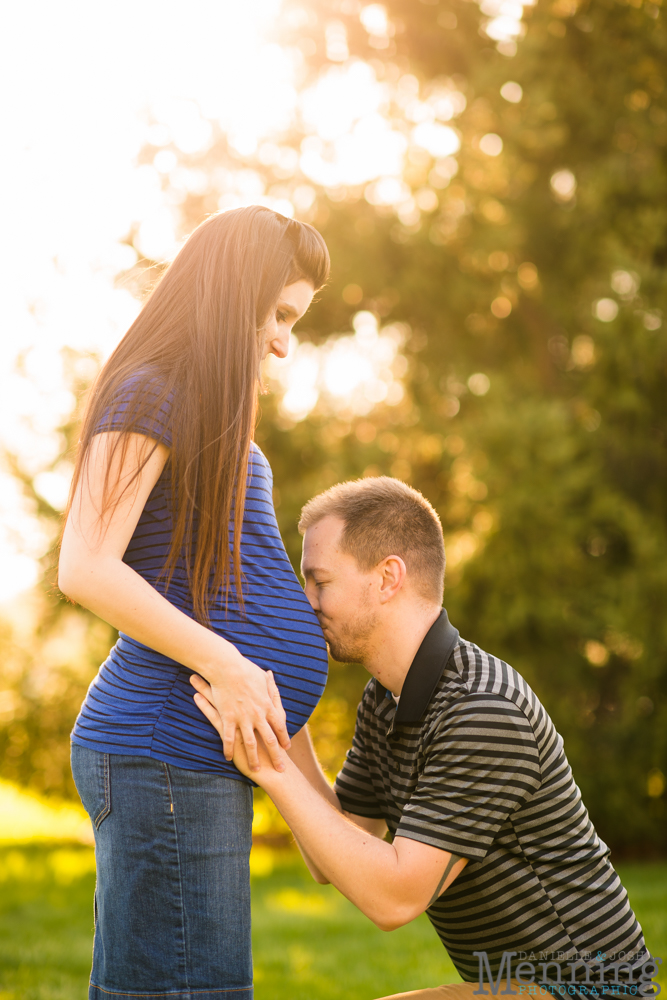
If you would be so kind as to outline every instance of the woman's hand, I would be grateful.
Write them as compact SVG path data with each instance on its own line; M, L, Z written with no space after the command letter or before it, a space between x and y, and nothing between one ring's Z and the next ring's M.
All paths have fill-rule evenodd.
M286 758L281 747L289 748L290 742L286 727L286 717L272 672L263 670L245 658L240 658L239 664L232 671L228 665L223 676L212 685L195 673L190 679L197 693L193 696L198 707L218 732L223 742L224 753L227 760L232 760L242 773L255 779L263 769L284 771Z

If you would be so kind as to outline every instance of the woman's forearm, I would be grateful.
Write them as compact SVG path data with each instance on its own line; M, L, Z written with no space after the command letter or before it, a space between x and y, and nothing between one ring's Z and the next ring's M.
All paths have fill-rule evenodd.
M218 677L220 671L242 660L242 656L231 643L194 620L173 605L130 567L117 557L111 555L78 560L76 566L66 563L60 567L59 587L71 599L85 607L123 633L205 677L212 682Z
M105 433L95 437L90 445L89 462L79 483L63 533L59 565L58 584L63 593L132 638L205 676L215 676L216 670L242 659L235 647L176 608L122 559L150 494L170 455L166 448L140 435L128 435L126 453L112 451L117 434ZM108 475L117 481L111 497L112 503L105 515L105 470L108 466Z

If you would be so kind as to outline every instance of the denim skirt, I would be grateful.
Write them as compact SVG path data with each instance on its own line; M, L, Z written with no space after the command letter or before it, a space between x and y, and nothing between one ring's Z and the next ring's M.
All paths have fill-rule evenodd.
M252 816L252 788L246 783L210 773L183 769L146 757L102 753L74 744L72 748L72 770L77 789L94 826L97 873L94 946L89 1000L108 1000L112 997L167 997L171 1000L248 1000L253 997L252 972L249 869Z

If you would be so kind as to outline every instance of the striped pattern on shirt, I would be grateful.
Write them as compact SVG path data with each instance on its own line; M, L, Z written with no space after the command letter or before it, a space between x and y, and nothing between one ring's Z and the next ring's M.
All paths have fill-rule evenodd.
M234 644L253 663L273 671L287 717L287 728L291 736L305 724L321 696L326 682L328 659L322 631L288 559L277 524L272 497L272 473L268 462L256 444L251 445L241 543L241 561L244 578L245 617L241 613L232 590L226 612L221 594L215 595L210 612L212 630ZM184 768L211 772L246 781L233 765L225 760L220 737L194 703L189 669L122 633L89 689L72 734L73 742L103 752L147 756ZM184 554L180 556L168 588L160 575L166 561L171 539L173 502L169 461L147 500L123 560L188 617L194 617ZM171 446L169 424L172 402L167 402L151 417L131 429ZM114 430L120 421L101 420L98 432ZM132 386L125 389L124 404L132 398Z
M369 681L359 706L354 741L335 786L343 808L352 814L385 819L392 835L415 840L470 859L460 876L426 912L464 981L476 981L480 962L473 952L485 951L494 976L498 974L504 951L522 954L526 961L556 960L563 968L563 981L570 982L568 962L604 954L608 963L623 957L639 966L647 958L643 937L624 890L591 823L565 755L562 740L543 706L523 678L507 664L457 636L443 613L427 637L432 647L440 634L443 649L450 629L454 634L454 652L440 665L434 690L432 682L416 712L402 712L404 702L419 703L420 649L403 686L399 706L376 680Z

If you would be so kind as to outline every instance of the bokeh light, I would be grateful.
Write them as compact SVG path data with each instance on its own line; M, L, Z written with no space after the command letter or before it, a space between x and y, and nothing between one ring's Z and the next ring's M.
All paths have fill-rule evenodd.
M574 175L570 170L565 169L557 171L553 174L550 180L551 189L558 200L565 202L569 201L573 198L576 191L577 183Z
M39 496L57 510L63 507L72 466L56 459L64 442L56 429L72 411L71 370L64 371L62 349L78 352L74 375L85 382L112 350L137 313L138 300L117 274L136 270L139 254L151 260L169 260L179 247L182 200L204 192L211 179L182 160L206 152L219 129L232 149L289 179L300 169L301 183L268 189L255 169L218 170L219 209L259 202L290 216L309 212L318 187L341 199L353 188L381 212L392 212L404 227L440 210L444 191L458 172L462 135L455 123L467 106L461 79L441 76L425 84L408 71L389 79L373 63L350 57L344 24L334 19L325 28L328 68L305 86L301 51L276 41L278 24L296 29L316 23L315 8L286 6L279 0L192 0L185 18L177 0L118 1L113 10L75 0L53 7L35 1L13 6L5 15L6 35L15 40L0 66L4 108L4 131L13 155L3 163L5 181L0 196L5 226L1 257L4 321L11 334L0 342L0 444L17 457ZM282 370L269 373L286 419L301 419L316 409L364 414L377 404L395 405L403 392L397 370L402 335L357 319L355 329L318 348L300 342ZM5 526L0 541L8 582L0 598L35 581L36 562L53 540L36 526L32 509L8 473L0 476L0 508ZM482 0L483 29L504 55L511 55L522 32L524 3L513 0ZM358 5L360 25L379 56L391 48L394 30L383 4ZM499 157L503 147L501 136L488 132L477 145L486 156ZM491 223L503 222L505 209L496 198L486 198L480 210ZM413 189L404 178L407 162L427 163L422 184ZM287 148L278 137L296 126L307 134L300 148ZM523 93L519 84L509 80L500 90L504 100L518 104ZM492 313L502 319L513 310L504 294L493 300ZM464 200L455 194L446 200L452 220L466 212ZM363 291L350 285L343 300L352 306L362 303ZM656 311L645 312L644 327L657 330L662 318ZM456 15L444 11L438 22L447 30L457 28ZM148 143L156 149L149 161L137 159ZM531 280L524 264L517 274L523 288ZM563 183L552 180L556 196L565 200Z
M194 0L184 18L182 5L170 0L134 4L121 0L112 8L69 0L59 6L30 1L7 8L2 19L7 44L0 65L4 137L12 154L3 159L3 183L0 195L3 223L0 271L3 276L3 335L0 339L0 446L18 456L23 470L36 477L35 488L57 508L62 507L69 469L50 469L63 444L55 429L70 413L74 402L67 388L61 352L66 347L91 356L92 368L111 351L136 314L139 304L127 288L115 286L115 275L136 265L136 251L123 242L133 226L138 228L137 247L149 257L168 258L177 247L176 217L161 188L160 177L174 168L173 155L163 150L154 164L136 165L144 142L173 143L185 153L200 149L210 141L210 117L216 118L237 146L252 147L264 133L291 118L296 100L293 60L266 35L280 7L278 0L250 0L243 4ZM4 571L0 600L34 583L37 571L35 561L52 541L41 530L12 475L0 474L1 553Z
M611 322L617 317L619 310L618 302L610 298L602 298L594 302L593 311L596 318L605 323Z
M519 84L513 81L508 81L500 89L501 96L507 101L511 103L520 103L523 96L523 89Z
M282 394L280 407L283 417L292 422L303 420L317 407L320 412L345 416L367 415L377 404L398 405L404 394L401 378L405 371L405 360L400 353L408 332L402 325L394 324L380 328L373 312L361 311L355 315L353 322L354 332L330 338L320 347L306 341L301 344L293 334L288 358L282 361L270 355L266 364L266 375L271 386Z

